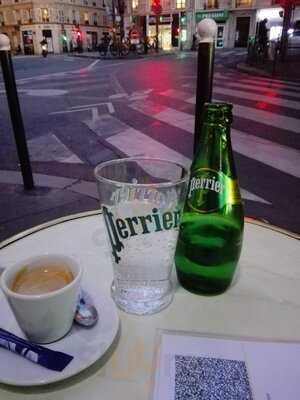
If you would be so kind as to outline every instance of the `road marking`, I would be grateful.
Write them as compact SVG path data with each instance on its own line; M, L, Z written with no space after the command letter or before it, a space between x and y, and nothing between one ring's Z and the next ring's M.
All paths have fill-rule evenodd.
M257 80L271 84L280 84L292 86L300 86L300 83L290 80L282 80L270 78L264 77L255 76L255 80ZM252 75L247 74L247 78L248 77L252 80L254 79Z
M94 122L99 119L99 117L98 108L96 107L94 107L91 109L92 113L92 122Z
M234 90L227 88L216 86L213 89L213 94L219 94L226 95L238 98L241 98L254 101L264 102L270 104L277 105L275 106L285 107L297 110L300 110L300 102L289 100L284 99L280 97L274 97L258 94L251 92L247 92L238 90Z
M126 129L120 133L106 138L109 143L128 156L153 156L177 162L187 167L189 167L191 163L191 159L186 157L144 134L128 126L128 129ZM241 196L245 199L271 205L271 203L264 199L242 188L241 189Z
M20 84L32 81L37 81L46 79L54 77L63 77L66 75L71 74L76 74L83 73L91 70L85 69L89 67L90 66L77 70L60 72L48 74L45 74L37 76L25 78L18 79L15 81L19 84ZM124 62L119 62L121 63L106 64L98 67L100 68L104 68L118 66L122 64L124 64ZM95 61L99 61L101 60L97 60Z
M82 111L91 111L92 115L92 120L94 121L95 116L99 117L98 110L97 106L105 105L111 114L115 112L115 110L113 104L109 102L104 102L102 103L98 103L91 105L85 105L70 107L70 109L59 111L49 113L48 115L55 115L72 113L76 113Z
M256 85L268 85L270 86L283 88L284 87L289 87L299 91L298 86L300 86L300 83L298 83L291 81L287 81L265 78L264 78L247 74L240 74L238 80L240 82L250 83ZM214 78L223 79L231 81L234 80L232 79L237 80L237 76L236 74L234 75L226 73L226 74L220 72L216 72L215 71Z
M241 154L272 167L285 173L287 173L296 177L300 177L300 171L299 167L300 163L300 151L281 145L277 144L262 138L232 129L232 143L234 151ZM190 133L194 134L194 119L193 115L186 113L177 111L173 109L166 107L161 111L154 111L152 102L147 101L143 104L135 103L129 105L134 109L170 125L175 127L179 127L183 130ZM181 123L177 122L181 119Z
M83 164L82 160L78 157L63 143L57 138L57 136L50 132L50 133L28 140L28 144L30 156L30 159L34 161L43 161L41 162L49 161L53 161L67 163L78 163Z
M170 125L187 131L193 134L194 128L194 119L193 115L176 110L165 106L159 105L156 103L148 100L141 102L134 102L129 105L131 108L144 114L166 123Z
M296 87L292 84L287 84L263 82L255 80L256 79L247 79L243 78L238 80L238 83L251 85L253 89L260 88L262 88L266 90L269 89L283 90L285 89L289 90L291 89L294 91L291 93L296 93L300 91L300 88ZM236 79L229 78L219 75L215 76L216 81L222 80L220 81L225 81L228 83L233 83L237 84Z
M238 104L233 103L233 115L241 118L246 119L252 120L259 123L278 128L291 131L296 133L300 133L299 127L300 123L300 120L295 118L285 116L267 111L261 110L255 108L243 106ZM195 104L195 97L190 97L192 98L185 100L191 104ZM217 101L221 101L223 100L216 97L213 99Z
M111 96L110 94L109 99L115 100L113 99L118 99L126 97L128 97L127 94L123 93L117 93L112 95Z
M232 143L234 151L238 152L238 153L260 162L295 177L300 178L300 151L279 144L275 144L268 140L245 133L235 129L231 129Z
M90 107L94 107L104 105L106 105L110 113L114 113L115 111L113 104L110 102L102 102L98 103L90 104L86 105L74 106L70 107L70 109L78 109Z
M234 87L247 90L249 89L268 94L273 88L268 87L256 86L254 88L253 84L247 84L232 82L229 82L225 83L226 87ZM299 98L300 100L300 93L294 92L292 91L279 88L276 88L275 96L276 95L285 95L291 97ZM185 84L187 85L182 85L183 87L187 87L191 88L196 86L192 86L189 84ZM220 84L224 83L218 79L214 82L218 82Z
M55 89L24 89L25 94L31 96L44 97L48 97L64 95L68 92L67 90Z
M83 71L88 71L92 70L95 66L100 60L95 60L95 61L91 63L88 67L83 68Z
M106 142L107 141L127 155L132 156L142 155L145 156L152 156L165 159L171 160L177 162L186 166L190 166L191 160L181 154L135 129L128 126L128 128L121 132L115 135L106 138Z

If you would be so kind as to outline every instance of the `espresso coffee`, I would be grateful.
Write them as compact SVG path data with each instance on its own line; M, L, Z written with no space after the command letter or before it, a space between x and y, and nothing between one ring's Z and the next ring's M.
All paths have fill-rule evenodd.
M15 277L12 284L10 289L15 292L21 294L34 295L38 295L48 293L62 288L70 283L74 278L72 271L65 265L61 264L55 264L51 265L46 265L34 267L30 267L26 266L19 271Z

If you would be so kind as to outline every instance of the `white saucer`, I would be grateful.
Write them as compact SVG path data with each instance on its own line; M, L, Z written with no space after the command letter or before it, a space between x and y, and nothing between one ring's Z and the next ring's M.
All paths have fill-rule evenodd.
M64 352L73 356L74 358L66 368L61 372L56 372L35 364L11 352L0 347L0 383L2 383L19 386L32 386L43 385L63 380L74 375L87 368L101 357L112 344L117 334L119 326L119 319L116 307L112 299L97 290L92 290L88 287L88 294L92 299L99 313L99 321L93 328L87 329L74 324L71 331L62 339L55 343L45 346L51 349ZM1 327L23 338L25 338L17 323L3 294L0 292Z

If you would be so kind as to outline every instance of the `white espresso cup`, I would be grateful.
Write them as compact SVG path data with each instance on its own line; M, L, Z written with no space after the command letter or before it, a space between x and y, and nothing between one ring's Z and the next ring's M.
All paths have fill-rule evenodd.
M13 311L17 321L20 327L29 340L38 343L51 343L63 337L71 329L78 301L80 288L80 284L82 273L82 268L76 260L67 256L56 254L31 257L5 269L1 277L1 286ZM12 290L12 285L16 278L24 269L32 269L45 266L46 265L48 269L52 266L63 265L72 273L73 279L64 286L59 289L50 292L39 294L22 294Z

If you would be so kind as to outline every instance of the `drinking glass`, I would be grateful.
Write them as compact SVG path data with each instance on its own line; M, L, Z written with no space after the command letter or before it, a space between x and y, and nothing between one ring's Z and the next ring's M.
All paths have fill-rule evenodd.
M189 173L186 168L174 162L160 159L140 157L134 157L104 162L96 167L95 173L106 229L106 234L111 251L113 267L113 280L111 288L111 294L118 307L127 312L137 314L151 314L159 311L164 308L173 300L173 290L170 278L172 270L180 220L186 193Z

